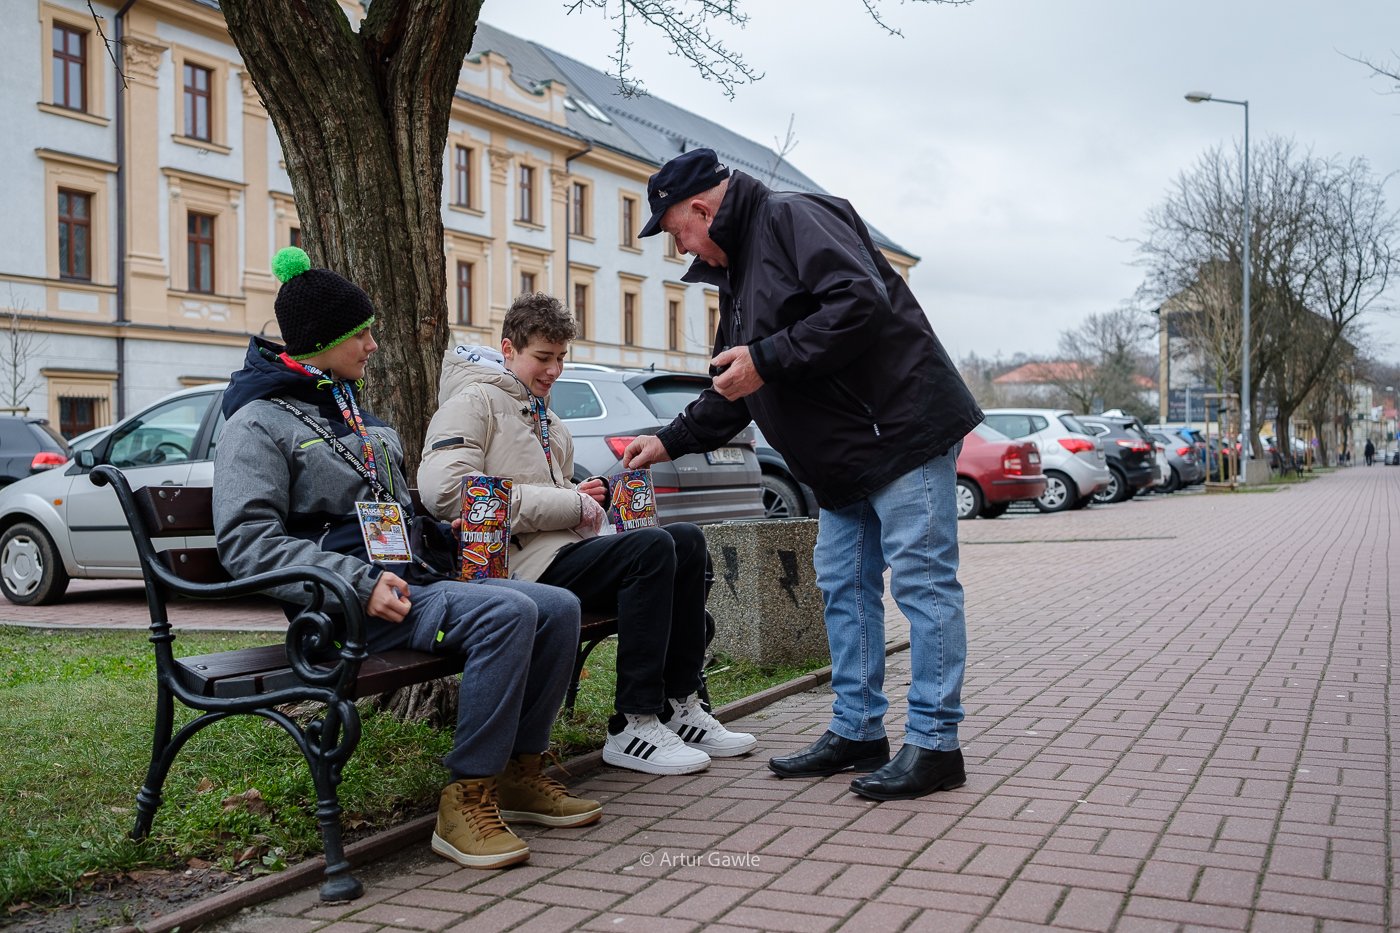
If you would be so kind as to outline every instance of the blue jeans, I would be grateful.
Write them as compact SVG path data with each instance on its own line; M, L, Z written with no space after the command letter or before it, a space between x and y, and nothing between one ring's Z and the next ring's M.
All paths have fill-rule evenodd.
M883 717L889 705L883 690L885 663L883 570L891 568L891 593L910 624L912 680L908 695L908 718L905 743L936 751L959 748L957 728L964 715L960 697L966 661L966 632L963 589L957 578L958 554L955 485L957 448L929 460L862 500L840 509L822 509L814 559L818 582L825 600L825 619L833 665L832 686L835 696L830 731L850 740L872 740L885 736Z
M526 581L491 579L472 582L445 581L412 587L412 607L404 622L395 624L371 617L368 622L370 652L405 647L460 657L463 663L454 746L443 761L454 779L499 775L510 756L545 751L568 684L579 642L580 608L577 597L565 590Z

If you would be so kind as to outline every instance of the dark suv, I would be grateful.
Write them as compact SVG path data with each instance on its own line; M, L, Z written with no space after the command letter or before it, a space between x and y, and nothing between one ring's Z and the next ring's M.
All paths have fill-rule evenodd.
M1108 487L1095 494L1095 501L1106 503L1121 502L1153 484L1155 475L1155 444L1137 419L1129 416L1088 415L1078 417L1079 421L1101 440L1108 458L1108 464L1113 480Z
M71 455L67 444L44 418L4 415L0 419L0 487L42 471L60 466L69 460Z

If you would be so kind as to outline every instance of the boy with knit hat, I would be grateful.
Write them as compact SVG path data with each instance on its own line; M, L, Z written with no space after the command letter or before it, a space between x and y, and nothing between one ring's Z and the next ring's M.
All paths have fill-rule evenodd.
M432 850L466 867L497 868L527 860L530 850L503 821L529 822L549 826L582 826L601 817L600 805L574 796L542 772L542 757L567 685L579 635L579 600L560 588L500 579L468 583L449 578L412 586L386 564L391 558L366 531L368 520L360 515L413 514L398 434L359 405L368 357L378 348L370 331L375 311L366 293L333 271L312 268L304 251L290 247L274 256L273 269L283 283L274 305L286 347L253 336L242 371L233 374L222 404L226 422L216 453L213 504L219 557L231 574L241 577L292 564L314 564L336 572L351 583L365 605L369 652L405 647L460 656L463 668L453 749L444 760L453 778L442 793ZM291 587L273 594L288 604L306 603L307 594Z

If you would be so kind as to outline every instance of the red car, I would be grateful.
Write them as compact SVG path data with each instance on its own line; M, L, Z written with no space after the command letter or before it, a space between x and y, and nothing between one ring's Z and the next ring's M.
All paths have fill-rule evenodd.
M1012 502L1037 499L1046 488L1038 450L1034 442L1013 440L984 424L976 427L964 439L962 449L957 459L957 502L959 519L995 518L1004 514Z

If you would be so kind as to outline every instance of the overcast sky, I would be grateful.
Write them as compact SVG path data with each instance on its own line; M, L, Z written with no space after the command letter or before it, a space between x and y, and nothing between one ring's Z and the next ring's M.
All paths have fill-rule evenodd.
M868 221L921 259L911 283L953 356L1054 352L1060 332L1130 300L1144 275L1133 263L1148 209L1162 201L1174 179L1212 145L1234 146L1243 132L1243 108L1216 103L1188 104L1182 96L1193 89L1250 102L1251 146L1279 134L1320 155L1367 158L1377 177L1400 171L1400 95L1345 54L1392 62L1400 58L1400 0L977 0L966 6L884 0L879 9L904 38L887 35L866 14L861 0L746 0L747 28L720 33L766 77L739 90L733 102L668 51L660 33L633 27L634 74L651 92L771 146L795 116L794 164L828 190L851 200ZM486 0L482 20L610 72L616 40L610 22L597 10L566 15L563 0ZM1373 316L1373 353L1400 360L1400 314ZM1399 176L1386 183L1388 206L1400 210Z

